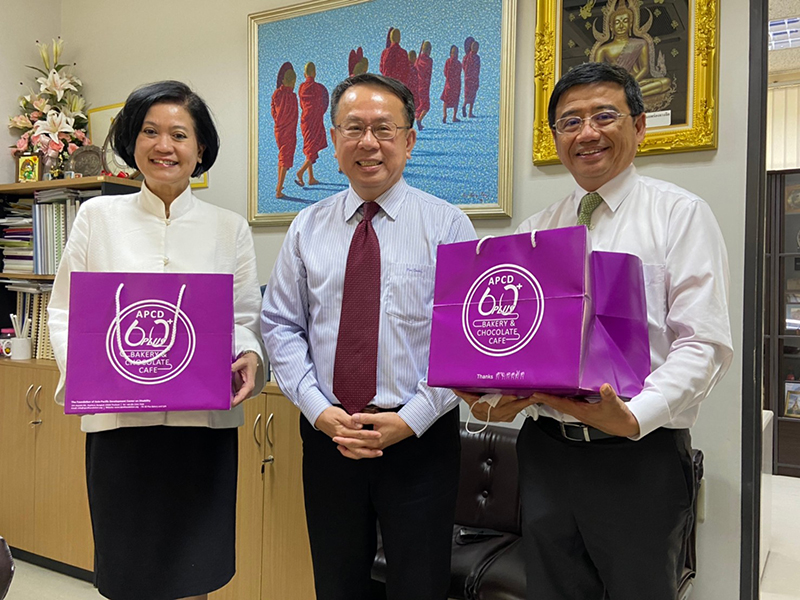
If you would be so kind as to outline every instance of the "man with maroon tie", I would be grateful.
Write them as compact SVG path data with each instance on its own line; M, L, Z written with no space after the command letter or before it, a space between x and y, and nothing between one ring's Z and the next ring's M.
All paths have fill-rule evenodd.
M350 182L349 188L300 212L289 229L264 295L262 329L274 374L283 392L303 413L300 425L304 444L303 469L305 504L317 595L319 600L372 599L370 572L376 552L376 522L380 525L387 565L386 596L389 600L446 600L449 585L450 553L460 458L457 399L449 390L430 388L426 381L437 245L474 239L474 229L464 213L446 202L407 185L402 174L416 142L413 95L401 82L374 74L360 74L341 82L331 95L331 136L339 166Z

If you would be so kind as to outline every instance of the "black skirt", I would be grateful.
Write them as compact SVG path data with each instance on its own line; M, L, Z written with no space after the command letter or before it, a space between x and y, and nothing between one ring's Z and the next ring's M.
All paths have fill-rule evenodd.
M114 600L170 600L209 593L225 585L235 574L235 522L238 451L237 429L151 426L126 428L86 434L86 467L89 501L95 546L95 581L101 595Z

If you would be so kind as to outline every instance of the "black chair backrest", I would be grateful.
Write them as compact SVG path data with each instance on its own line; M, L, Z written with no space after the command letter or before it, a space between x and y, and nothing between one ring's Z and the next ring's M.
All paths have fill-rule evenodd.
M520 534L520 516L518 470L516 447L517 429L492 424L479 434L471 434L466 432L462 423L461 430L462 454L459 493L456 511L456 524L469 527L493 529L499 531Z

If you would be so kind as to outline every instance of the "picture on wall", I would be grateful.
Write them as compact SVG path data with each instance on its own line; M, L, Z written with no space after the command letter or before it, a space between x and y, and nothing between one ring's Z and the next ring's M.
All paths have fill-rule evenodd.
M433 3L420 0L321 0L250 15L250 121L248 218L252 224L277 225L290 223L299 210L348 187L348 180L339 169L330 135L330 96L337 84L351 75L366 72L394 77L406 84L415 96L417 141L403 174L408 184L463 208L472 217L511 216L511 185L514 48L516 0L443 0Z
M718 0L538 0L537 5L535 76L535 113L533 159L538 166L558 162L547 113L549 99L556 82L572 68L585 62L601 62L620 66L633 75L641 87L647 119L647 134L638 154L690 151L715 148L717 124L716 100L718 85L718 60L716 51Z

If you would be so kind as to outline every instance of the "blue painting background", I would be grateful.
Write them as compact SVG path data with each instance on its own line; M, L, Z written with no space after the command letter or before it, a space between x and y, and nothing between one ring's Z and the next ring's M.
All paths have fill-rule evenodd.
M293 166L288 171L283 190L286 198L276 199L278 153L270 104L280 66L287 61L291 62L298 77L295 93L304 80L303 69L307 62L315 62L318 81L330 91L348 75L348 52L361 46L369 62L369 72L379 73L380 55L384 49L389 26L401 30L401 47L418 53L423 40L430 40L432 47L433 71L430 93L430 111L424 119L424 130L417 133L417 142L404 175L409 184L458 205L497 204L500 109L501 34L502 0L439 0L431 2L416 0L374 0L366 3L258 25L258 214L293 212L348 187L347 179L338 170L330 137L313 168L320 185L301 187L294 182L295 174L304 161L302 136L298 118L297 143ZM452 108L446 124L442 123L442 102L439 98L444 86L443 67L453 43L459 48L459 60L463 61L465 40L470 35L478 41L481 61L480 84L474 107L475 119L462 118L463 84L458 113L459 123L451 123ZM329 111L325 119L326 132L331 127Z

